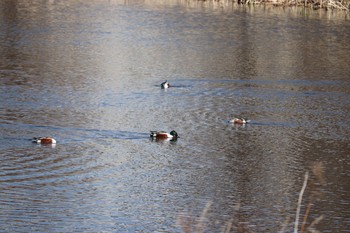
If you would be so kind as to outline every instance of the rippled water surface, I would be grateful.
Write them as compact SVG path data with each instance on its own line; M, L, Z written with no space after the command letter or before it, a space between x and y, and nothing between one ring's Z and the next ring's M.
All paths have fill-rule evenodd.
M0 210L0 232L184 232L191 227L193 232L243 232L293 232L298 197L306 171L310 174L303 198L300 222L310 206L306 227L312 226L322 232L350 232L350 188L349 184L350 152L349 136L350 128L350 27L348 15L342 13L258 7L248 8L207 2L111 1L96 0L86 1L29 1L19 0L0 3ZM150 141L149 130L169 130L175 129L181 137L176 141ZM31 143L34 136L51 136L56 138L57 146L43 146ZM227 121L236 116L245 116L252 120L247 126L233 125ZM174 87L164 90L159 84L167 79Z

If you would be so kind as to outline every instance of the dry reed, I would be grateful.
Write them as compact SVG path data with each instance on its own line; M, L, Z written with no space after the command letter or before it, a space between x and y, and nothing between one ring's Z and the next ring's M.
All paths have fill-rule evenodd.
M314 206L316 200L322 197L322 193L320 189L326 182L324 176L324 170L323 163L319 162L320 163L316 163L311 167L312 175L310 176L308 170L305 174L303 184L301 189L299 195L295 217L294 226L294 233L302 233L306 232L315 233L319 233L315 226L322 221L325 216L321 215L308 224L308 218L309 218L312 206ZM187 215L179 216L177 220L177 224L181 227L183 233L203 233L205 230L208 214L213 202L209 201L206 205L201 214L197 219ZM250 232L246 224L239 222L233 217L229 220L228 220L221 231L223 233L230 233L232 229L234 233L245 233ZM305 210L300 227L299 228L299 224L300 214L303 206L302 203L306 200L307 202L306 208ZM279 231L280 233L289 232L286 229L289 224L289 217L284 223L281 230ZM237 204L235 210L237 213L241 205ZM304 196L308 188L309 188L308 196Z
M243 5L262 4L271 4L275 6L296 6L309 7L316 10L321 8L326 10L331 9L335 9L347 11L350 11L350 1L348 0L198 0L196 1L205 2L212 2L217 4L218 3L224 4L235 3Z

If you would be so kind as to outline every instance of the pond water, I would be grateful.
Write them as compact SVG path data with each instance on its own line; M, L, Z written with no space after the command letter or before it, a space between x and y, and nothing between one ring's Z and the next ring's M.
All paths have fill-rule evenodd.
M306 224L324 232L350 232L350 64L350 27L348 15L342 12L314 11L293 8L241 7L228 4L188 1L119 1L95 0L59 1L20 0L0 2L0 133L0 232L186 232L190 229L194 232L293 232L298 199L305 173L309 171L309 180L302 200L300 222L311 205ZM176 130L180 137L177 141L152 141L149 137L149 130ZM56 146L40 146L31 142L31 137L52 136L58 141ZM236 116L248 117L252 122L244 126L233 125L227 121ZM168 89L160 89L160 83L167 80L174 86Z

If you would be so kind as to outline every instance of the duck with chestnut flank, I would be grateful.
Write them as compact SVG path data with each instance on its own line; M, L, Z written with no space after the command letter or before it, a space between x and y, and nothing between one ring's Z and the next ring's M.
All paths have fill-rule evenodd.
M169 133L168 133L164 131L150 131L150 137L153 139L170 139L175 140L179 137L176 131L173 130Z
M241 124L242 125L250 122L251 121L245 118L233 118L233 119L228 122L230 122L234 124Z
M33 143L42 144L56 144L56 140L54 138L50 137L34 137L32 140Z

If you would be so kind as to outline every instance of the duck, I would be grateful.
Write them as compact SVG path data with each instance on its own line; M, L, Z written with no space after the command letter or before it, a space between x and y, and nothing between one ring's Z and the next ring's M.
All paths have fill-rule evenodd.
M170 85L168 81L166 79L166 81L161 83L161 87L162 89L166 89L170 87Z
M242 125L250 122L251 121L245 118L233 118L233 119L228 122L230 122L234 124L241 124Z
M54 138L50 137L34 137L32 140L33 143L42 144L56 144L56 140Z
M150 131L150 137L153 139L158 139L162 140L166 139L177 140L175 139L179 138L178 133L174 130L173 130L169 133L168 133L164 131Z

